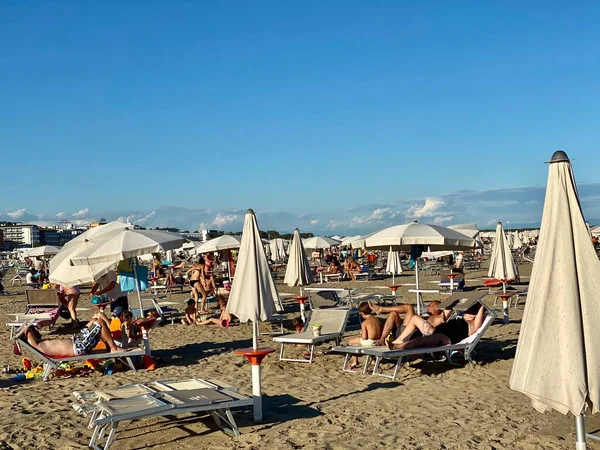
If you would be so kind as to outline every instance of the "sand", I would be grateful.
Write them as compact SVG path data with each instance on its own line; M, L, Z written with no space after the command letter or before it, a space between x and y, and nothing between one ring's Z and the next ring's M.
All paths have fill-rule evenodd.
M216 428L211 418L192 415L149 419L124 424L119 430L114 449L166 448L319 449L391 448L401 449L574 449L574 419L555 412L540 414L532 408L526 396L510 390L508 386L523 310L511 308L511 321L509 325L493 324L479 345L475 356L476 364L457 367L444 363L418 362L402 368L396 382L383 378L341 371L343 356L338 354L319 355L313 364L279 363L275 354L268 356L262 366L265 421L254 425L250 409L234 413L243 435L232 439ZM84 391L147 380L190 377L216 379L236 385L242 393L251 394L250 365L232 351L251 345L252 329L248 324L228 328L172 325L168 324L152 331L151 338L153 353L161 362L155 371L121 372L110 375L93 374L74 378L57 378L45 383L40 380L12 382L9 375L0 374L0 449L63 449L86 448L91 434L84 419L71 408L73 390ZM14 295L1 297L0 320L6 323L9 313L23 312L25 300L22 287L7 287ZM385 287L391 280L384 281L327 283L323 287L355 286L367 292L386 293ZM0 364L19 365L21 359L13 354L7 329L0 336ZM482 285L485 271L468 271L467 286ZM91 309L80 313L84 320L94 312L83 294L79 305ZM183 306L188 294L169 294L169 299ZM415 302L406 285L397 291L406 301ZM588 430L600 429L600 419L591 416L588 420ZM48 337L67 335L71 332L59 325ZM401 283L414 283L414 272L396 278ZM298 315L298 305L288 302L289 318ZM520 267L524 281L532 268L529 263ZM278 284L280 291L298 293L297 289ZM265 335L260 338L264 346L273 346L271 338ZM426 287L430 281L440 276L424 277ZM359 332L353 328L345 336L355 336ZM493 303L493 297L485 297L488 304ZM600 448L599 444L591 443L590 448ZM438 298L427 294L426 300ZM300 354L303 348L291 349Z

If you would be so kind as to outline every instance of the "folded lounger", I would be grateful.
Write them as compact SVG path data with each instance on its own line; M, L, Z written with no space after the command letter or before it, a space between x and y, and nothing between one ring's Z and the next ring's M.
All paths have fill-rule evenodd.
M111 389L85 393L75 392L73 393L80 403L72 405L74 409L85 417L91 416L88 427L94 429L89 445L93 449L108 450L114 441L119 423L126 420L134 420L159 416L171 416L179 414L204 412L210 414L221 429L231 436L239 436L239 430L230 409L252 406L253 398L237 393L235 388L216 381L209 381L196 378L189 379L158 381L126 385Z
M328 309L316 309L311 312L310 320L305 325L304 331L300 333L294 333L276 337L272 340L281 344L280 350L279 361L288 361L312 363L314 356L314 349L316 345L325 342L334 340L339 345L343 336L347 323L350 310L347 308L330 308ZM310 356L309 360L299 359L284 358L284 348L286 344L304 344L310 346ZM321 325L321 335L315 337L312 330L313 325Z
M481 327L472 335L455 344L434 347L416 348L401 350L391 350L384 346L371 347L351 346L338 346L331 349L336 352L345 354L343 371L350 371L346 369L349 360L352 355L362 355L367 356L363 368L363 373L366 373L371 358L375 358L375 364L372 374L388 378L395 379L400 368L406 357L413 355L431 354L444 352L448 361L450 361L450 352L459 351L463 352L466 361L472 363L471 354L485 332L496 318L496 313L486 308L488 313ZM379 371L379 365L383 359L396 359L397 361L392 375L385 375Z

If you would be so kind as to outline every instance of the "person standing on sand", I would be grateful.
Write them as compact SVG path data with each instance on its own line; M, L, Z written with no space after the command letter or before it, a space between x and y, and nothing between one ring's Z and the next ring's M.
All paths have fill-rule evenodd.
M207 313L205 308L207 297L207 295L203 285L204 267L204 259L200 258L198 262L191 267L186 273L188 277L191 290L192 297L195 301L196 307L197 312L198 309L199 296L202 294L201 307L198 313L203 314Z

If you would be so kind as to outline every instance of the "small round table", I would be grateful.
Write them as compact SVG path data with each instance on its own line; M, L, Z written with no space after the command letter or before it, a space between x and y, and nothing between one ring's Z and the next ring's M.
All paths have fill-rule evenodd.
M452 273L448 273L447 276L450 280L450 293L453 293L454 287L454 279L458 274L459 273L450 272Z
M235 350L234 352L239 355L245 356L252 366L260 365L265 357L269 354L275 352L275 348L257 348L256 350L251 347L246 348Z
M509 323L509 319L508 300L513 296L517 294L517 292L516 291L512 291L504 292L500 291L495 293L495 296L502 299L503 305L504 324L508 324Z
M389 285L388 288L392 291L392 295L394 295L395 297L397 289L401 286L399 285L393 284L395 285Z

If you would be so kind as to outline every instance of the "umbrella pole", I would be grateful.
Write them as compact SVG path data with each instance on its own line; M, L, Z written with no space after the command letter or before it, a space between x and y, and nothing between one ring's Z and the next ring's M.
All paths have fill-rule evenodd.
M576 444L576 450L586 450L586 443L585 420L585 415L581 414L575 417Z
M255 422L262 421L263 417L262 410L261 376L260 364L252 364L252 380L253 402L253 418ZM258 348L258 319L253 322L253 348L256 352Z
M141 296L139 283L136 266L137 266L137 258L132 258L131 261L132 261L134 277L135 281L136 291L139 303L140 313L138 314L140 314L139 318L143 318L144 314L143 313L143 308Z
M419 257L415 258L415 268L416 280L417 300L417 315L421 315L421 293L418 291L420 290L419 283L418 259L418 258Z
M508 299L505 296L503 299L503 312L504 324L508 324L509 322ZM503 293L506 293L506 283L507 282L503 281Z

